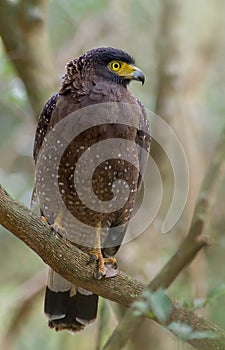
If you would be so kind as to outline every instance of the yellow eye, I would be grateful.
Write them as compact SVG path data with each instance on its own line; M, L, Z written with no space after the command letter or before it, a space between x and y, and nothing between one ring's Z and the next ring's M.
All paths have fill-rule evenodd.
M119 71L121 67L121 63L117 61L115 61L111 63L110 68L115 72Z

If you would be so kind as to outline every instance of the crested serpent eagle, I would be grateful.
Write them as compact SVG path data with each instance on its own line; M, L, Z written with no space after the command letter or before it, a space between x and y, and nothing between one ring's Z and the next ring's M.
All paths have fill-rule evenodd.
M149 126L144 108L127 88L130 82L134 80L144 83L145 78L143 72L135 66L134 59L124 51L110 47L92 49L67 64L60 90L49 99L41 112L37 126L33 153L35 162L36 178L34 192L43 218L57 231L90 256L89 263L96 262L95 278L111 277L117 274L116 254L123 240L142 180L142 176L150 146ZM98 296L78 286L73 285L50 268L45 297L45 312L49 320L49 326L57 330L67 329L73 332L79 331L96 318L98 300Z

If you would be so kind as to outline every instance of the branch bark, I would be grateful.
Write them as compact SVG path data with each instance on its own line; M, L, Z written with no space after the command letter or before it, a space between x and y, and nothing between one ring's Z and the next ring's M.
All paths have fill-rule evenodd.
M115 278L99 281L93 280L93 266L87 266L89 257L64 238L54 233L54 231L37 216L34 213L12 199L0 185L0 224L10 231L25 243L41 257L44 262L50 266L57 272L68 280L75 284L79 284L81 287L89 289L95 293L100 295L107 299L129 306L140 293L143 289L144 285L122 272Z
M10 231L25 243L42 258L44 262L50 266L57 272L73 283L88 289L97 294L105 298L121 304L128 307L140 294L143 290L145 286L134 278L125 274L124 272L120 272L116 277L99 281L94 280L93 275L93 266L86 266L89 257L64 238L58 235L53 233L52 229L37 216L25 207L13 200L0 185L0 224ZM191 325L194 330L200 331L205 330L213 332L217 335L217 339L201 339L189 340L187 341L197 349L206 350L204 349L214 348L221 350L225 348L225 332L215 325L213 325L191 311L184 308L176 303L172 303L172 311L170 315L170 321L184 322ZM156 322L161 323L156 318Z
M56 73L54 69L53 61L50 53L48 39L45 24L45 18L47 14L47 0L29 0L13 1L1 0L0 7L0 33L8 55L11 61L14 65L20 77L24 83L30 103L36 117L38 116L46 100L46 96L50 96L53 92L56 84Z

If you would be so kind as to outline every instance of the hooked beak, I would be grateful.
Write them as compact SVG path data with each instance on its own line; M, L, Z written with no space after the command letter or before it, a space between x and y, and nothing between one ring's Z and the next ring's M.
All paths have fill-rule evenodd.
M143 85L145 81L145 77L143 71L140 69L136 67L134 67L134 70L132 74L131 73L131 77L133 80L140 81L142 82L142 86Z

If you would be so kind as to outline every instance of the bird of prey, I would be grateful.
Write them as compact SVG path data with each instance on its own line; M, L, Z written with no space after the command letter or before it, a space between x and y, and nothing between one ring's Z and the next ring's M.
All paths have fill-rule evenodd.
M47 101L40 115L36 131L33 154L35 162L36 178L34 191L36 195L41 214L50 225L90 256L89 263L97 262L95 278L111 277L117 273L117 264L114 256L122 243L142 181L142 176L150 146L149 125L144 108L128 89L129 83L134 80L144 83L145 78L143 72L135 66L134 59L124 51L109 47L92 49L66 64L66 73L63 78L60 90ZM45 312L49 320L49 326L57 330L66 329L73 332L79 331L96 318L98 301L98 296L78 286L73 285L50 268L45 297ZM90 187L86 178L94 166ZM83 165L83 173L78 174ZM89 158L85 158L85 154L90 154Z

